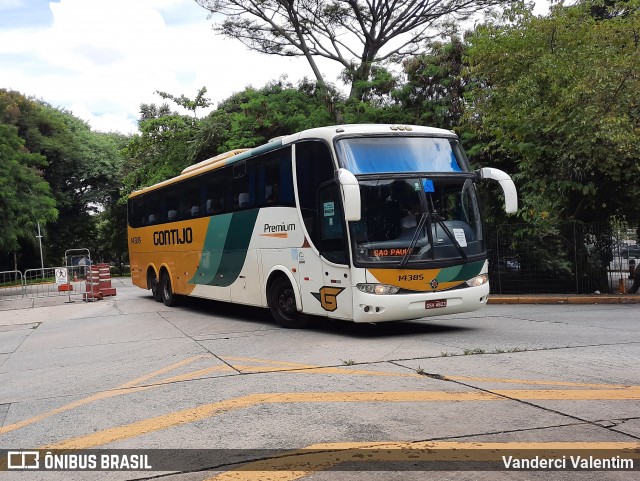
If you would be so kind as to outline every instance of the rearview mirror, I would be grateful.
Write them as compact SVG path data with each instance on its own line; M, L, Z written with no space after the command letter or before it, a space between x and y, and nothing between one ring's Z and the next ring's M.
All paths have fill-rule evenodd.
M483 179L490 179L498 181L503 191L505 199L505 212L508 214L516 213L518 209L518 201L516 188L510 176L506 173L498 169L492 168L483 168L479 170L480 177Z
M361 202L359 184L355 176L349 171L341 167L338 171L338 180L340 184L344 208L345 220L348 221L359 221L361 218Z

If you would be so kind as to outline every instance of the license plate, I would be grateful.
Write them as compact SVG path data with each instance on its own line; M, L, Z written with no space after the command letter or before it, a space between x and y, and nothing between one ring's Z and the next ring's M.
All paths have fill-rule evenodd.
M448 300L444 299L442 300L438 300L426 301L425 304L425 309L428 309L443 308L447 306L447 301Z

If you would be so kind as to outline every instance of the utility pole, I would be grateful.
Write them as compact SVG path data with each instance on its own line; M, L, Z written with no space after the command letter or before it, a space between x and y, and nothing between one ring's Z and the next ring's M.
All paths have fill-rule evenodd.
M39 221L37 221L38 233L37 237L39 241L39 245L41 262L41 267L42 277L44 277L44 264L43 259L42 242L42 238Z

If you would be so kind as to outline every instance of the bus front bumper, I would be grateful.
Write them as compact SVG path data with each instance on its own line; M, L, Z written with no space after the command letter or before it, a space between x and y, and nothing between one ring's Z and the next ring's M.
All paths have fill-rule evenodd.
M430 293L379 295L363 293L354 287L353 292L353 322L367 322L371 323L417 319L428 317L469 312L480 309L486 304L489 293L489 283L480 286Z

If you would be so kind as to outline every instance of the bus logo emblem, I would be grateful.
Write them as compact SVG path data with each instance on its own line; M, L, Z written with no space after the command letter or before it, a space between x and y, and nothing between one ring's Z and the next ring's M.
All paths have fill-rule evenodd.
M325 286L320 289L318 293L311 293L320 303L323 309L329 312L334 312L337 308L337 296L345 289L334 287Z
M438 288L439 284L438 280L434 278L430 283L430 287L434 290L436 290Z

